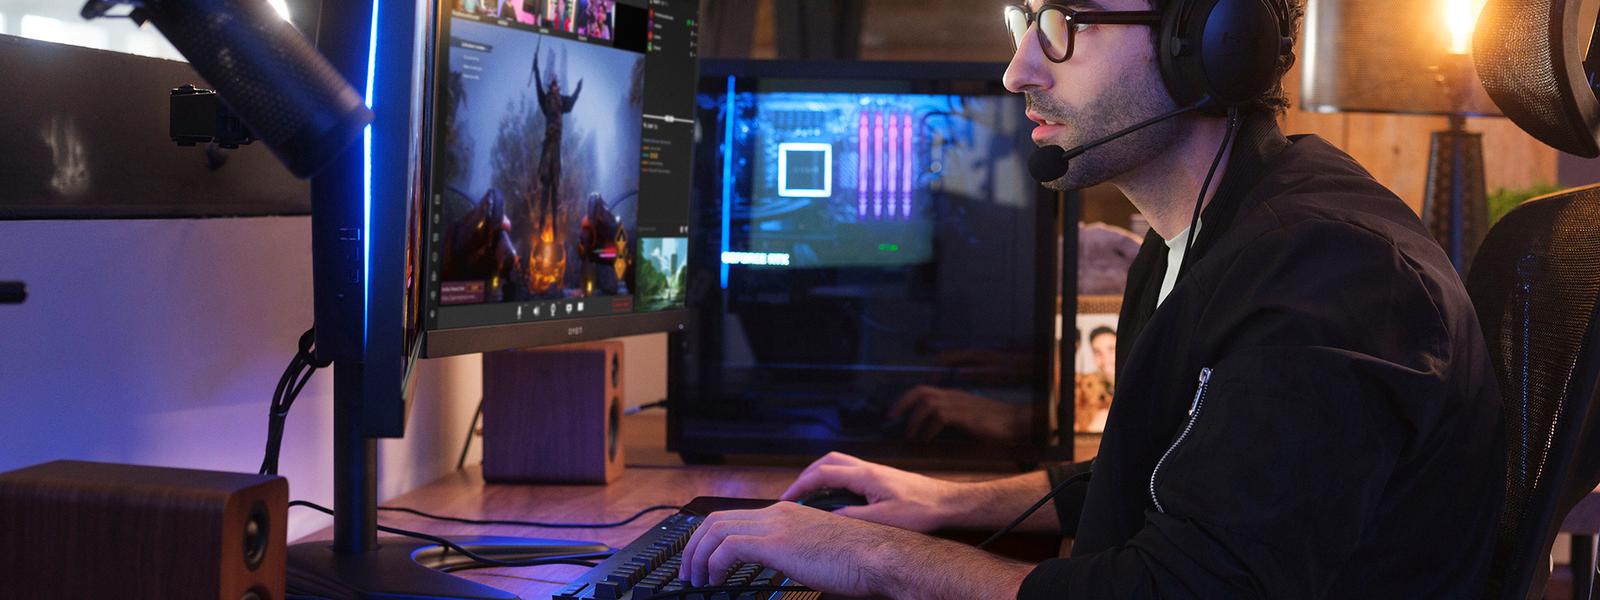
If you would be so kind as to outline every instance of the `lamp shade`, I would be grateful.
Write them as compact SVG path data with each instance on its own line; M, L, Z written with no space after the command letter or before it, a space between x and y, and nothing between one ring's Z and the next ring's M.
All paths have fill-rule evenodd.
M1468 30L1453 37L1446 13L1456 1L1469 16L1482 0L1309 0L1305 25L1301 98L1302 109L1315 112L1362 112L1499 116L1500 111L1479 82L1464 44L1470 35L1471 18L1466 18Z

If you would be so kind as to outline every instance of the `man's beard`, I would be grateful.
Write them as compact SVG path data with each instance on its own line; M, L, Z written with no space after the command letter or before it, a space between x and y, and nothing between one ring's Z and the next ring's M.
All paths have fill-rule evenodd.
M1108 89L1082 110L1072 108L1041 91L1026 91L1027 103L1035 112L1051 121L1068 125L1064 138L1050 141L1068 150L1102 138L1148 118L1172 111L1176 106L1154 70L1147 70L1143 81L1114 79L1119 83ZM1043 185L1055 190L1076 190L1100 184L1148 162L1166 148L1176 143L1181 130L1176 120L1165 120L1095 148L1072 160L1065 176Z

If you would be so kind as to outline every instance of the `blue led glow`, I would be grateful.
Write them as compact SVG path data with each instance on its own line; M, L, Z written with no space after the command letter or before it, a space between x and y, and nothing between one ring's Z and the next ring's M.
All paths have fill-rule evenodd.
M371 220L372 196L372 124L365 126L363 134L363 231L362 239L363 249L363 267L361 275L363 286L363 354L367 343L370 315L370 250L372 235ZM365 94L365 105L370 110L373 106L374 79L375 79L379 0L373 0Z
M735 77L730 75L727 81L725 108L725 125L723 155L723 174L721 224L721 251L724 256L732 249L730 243L732 190L734 183L732 165L734 149L733 140L737 120L735 110ZM724 261L720 266L720 281L722 289L727 289L729 282L729 265Z

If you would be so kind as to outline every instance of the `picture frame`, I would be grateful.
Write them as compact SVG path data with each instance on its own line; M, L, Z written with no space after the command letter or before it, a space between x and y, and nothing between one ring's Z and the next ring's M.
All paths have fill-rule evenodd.
M1069 334L1075 335L1074 370L1074 412L1072 420L1073 434L1098 434L1103 432L1114 394L1117 328L1122 299L1119 295L1080 295L1074 331Z

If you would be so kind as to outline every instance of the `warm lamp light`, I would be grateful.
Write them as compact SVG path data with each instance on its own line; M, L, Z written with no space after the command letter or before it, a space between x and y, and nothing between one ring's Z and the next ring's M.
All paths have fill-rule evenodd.
M1448 50L1450 54L1464 55L1471 52L1471 42L1477 19L1486 0L1443 0L1445 4L1444 10L1447 27L1450 39Z
M1477 17L1487 0L1309 0L1301 100L1303 109L1316 112L1371 112L1449 116L1447 128L1432 133L1427 182L1421 217L1457 268L1464 273L1488 225L1481 134L1466 130L1466 116L1499 116L1499 111L1477 79L1470 53Z

